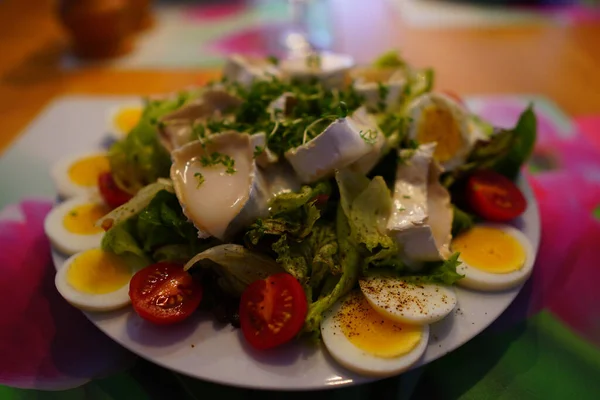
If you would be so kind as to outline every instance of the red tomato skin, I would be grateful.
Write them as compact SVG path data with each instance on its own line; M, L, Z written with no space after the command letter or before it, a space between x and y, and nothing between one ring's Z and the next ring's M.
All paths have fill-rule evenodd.
M198 307L202 299L202 287L183 269L181 264L162 262L147 267L137 272L132 278L130 282L129 295L131 299L133 308L140 317L154 324L161 325L168 325L180 322L188 318ZM170 298L174 298L174 303L169 305Z
M118 207L130 200L132 196L121 189L117 186L110 172L106 172L99 175L98 180L98 187L101 195L106 204L113 209Z
M466 192L466 198L469 205L475 213L486 220L494 222L506 222L512 220L522 214L525 210L527 206L527 201L518 187L509 179L504 176L493 171L478 171L468 178Z
M267 279L256 281L248 286L242 295L240 302L240 323L243 335L248 343L254 348L260 350L265 350L279 346L293 339L298 333L302 327L308 310L308 306L302 286L293 276L287 273L274 274Z

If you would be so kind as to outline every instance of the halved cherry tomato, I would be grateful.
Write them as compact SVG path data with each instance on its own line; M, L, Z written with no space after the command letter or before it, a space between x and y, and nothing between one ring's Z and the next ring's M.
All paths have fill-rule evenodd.
M110 172L106 172L99 175L98 180L98 185L100 193L105 202L112 208L116 208L130 200L132 196L121 189L117 186Z
M179 322L187 318L196 310L202 299L202 287L192 277L188 272L184 271L181 264L162 262L147 267L137 272L130 281L129 294L134 310L144 319L156 324L163 325Z
M522 214L526 208L527 204L526 200L520 190L511 180L500 174L492 171L478 171L468 178L466 190L466 197L469 204L475 213L487 220L498 222L503 222L511 220Z
M315 202L315 205L320 206L326 204L329 198L329 195L327 194L319 194L314 198Z
M254 348L263 350L275 347L287 342L297 335L303 325L307 312L307 301L301 284L291 275L287 273L280 273L271 276L264 280L255 281L246 288L240 300L240 325L245 338Z

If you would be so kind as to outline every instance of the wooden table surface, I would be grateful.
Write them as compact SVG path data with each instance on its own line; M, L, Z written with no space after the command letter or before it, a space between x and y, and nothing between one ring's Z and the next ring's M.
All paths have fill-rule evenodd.
M383 51L397 47L414 65L435 67L437 88L451 89L460 94L520 93L545 95L553 100L571 116L600 113L600 25L560 26L542 26L421 30L404 26L396 13L385 0L354 1L352 7L335 7L336 20L334 26L335 50L350 53L360 62L369 60ZM59 60L67 45L67 41L56 18L51 0L5 0L0 3L0 152L4 150L19 133L52 98L67 94L149 94L175 90L214 76L216 72L195 70L141 71L94 68L64 71L59 68Z

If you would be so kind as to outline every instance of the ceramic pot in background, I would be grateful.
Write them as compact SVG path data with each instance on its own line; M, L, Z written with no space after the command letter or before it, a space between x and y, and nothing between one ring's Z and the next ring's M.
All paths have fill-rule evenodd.
M130 52L133 47L133 35L134 31L130 1L126 0L61 0L59 4L59 16L61 21L70 35L73 51L79 57L86 59L100 59L116 57Z
M148 29L152 27L154 23L154 19L151 6L152 4L152 0L128 0L131 8L131 14L133 29L137 31L143 31Z

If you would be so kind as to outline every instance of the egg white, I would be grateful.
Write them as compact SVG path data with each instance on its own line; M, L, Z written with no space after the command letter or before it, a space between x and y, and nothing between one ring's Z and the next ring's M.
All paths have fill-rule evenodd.
M364 375L380 377L398 374L408 369L420 359L427 347L429 336L429 325L422 325L421 339L417 346L408 353L392 358L383 358L368 353L352 344L349 339L345 336L335 317L341 310L345 298L338 301L331 309L326 312L325 317L321 325L321 332L323 341L330 355L340 364L346 368L353 371Z
M63 265L58 271L55 278L55 285L58 291L64 299L72 305L82 310L95 312L116 310L130 304L129 289L129 281L124 285L115 291L103 294L93 294L81 292L69 284L67 280L67 273L73 262L80 254L80 252L67 259ZM131 275L133 276L136 269L132 262Z
M89 187L80 185L74 182L70 179L68 171L72 164L81 159L99 155L106 155L106 152L96 151L94 152L88 152L67 156L59 160L51 169L51 176L59 196L63 198L68 198L80 195L93 194L98 193L97 185Z
M415 325L431 324L442 319L454 309L457 303L457 298L453 287L431 284L422 284L416 285L406 283L399 278L386 276L371 276L360 279L359 284L362 292L370 305L379 313L392 320Z
M107 126L109 135L116 140L121 140L125 138L129 133L121 129L116 122L116 117L121 110L127 108L142 108L143 105L139 102L135 103L131 103L121 104L110 109L107 116Z
M408 135L410 139L416 140L418 132L418 128L424 116L423 112L426 108L433 107L449 110L459 127L459 133L462 139L463 144L452 157L441 164L444 170L452 170L465 162L473 147L477 139L482 135L474 129L474 125L470 121L467 110L460 104L446 95L439 93L426 93L416 98L408 107L408 112L412 122L409 125Z
M484 226L501 230L514 238L520 243L524 250L525 254L525 260L524 264L519 270L507 273L493 273L484 271L467 264L459 257L462 264L457 267L457 272L465 276L464 278L457 281L458 285L471 289L486 291L499 291L508 289L516 286L527 280L533 269L534 259L535 255L532 246L530 242L523 232L513 227L508 225L489 223L482 223L477 226Z
M44 230L53 247L64 254L71 255L86 250L99 247L104 235L104 231L88 235L75 233L68 231L64 225L63 221L66 215L75 207L87 204L103 204L101 200L95 196L79 196L68 200L54 207L46 217L44 223Z

